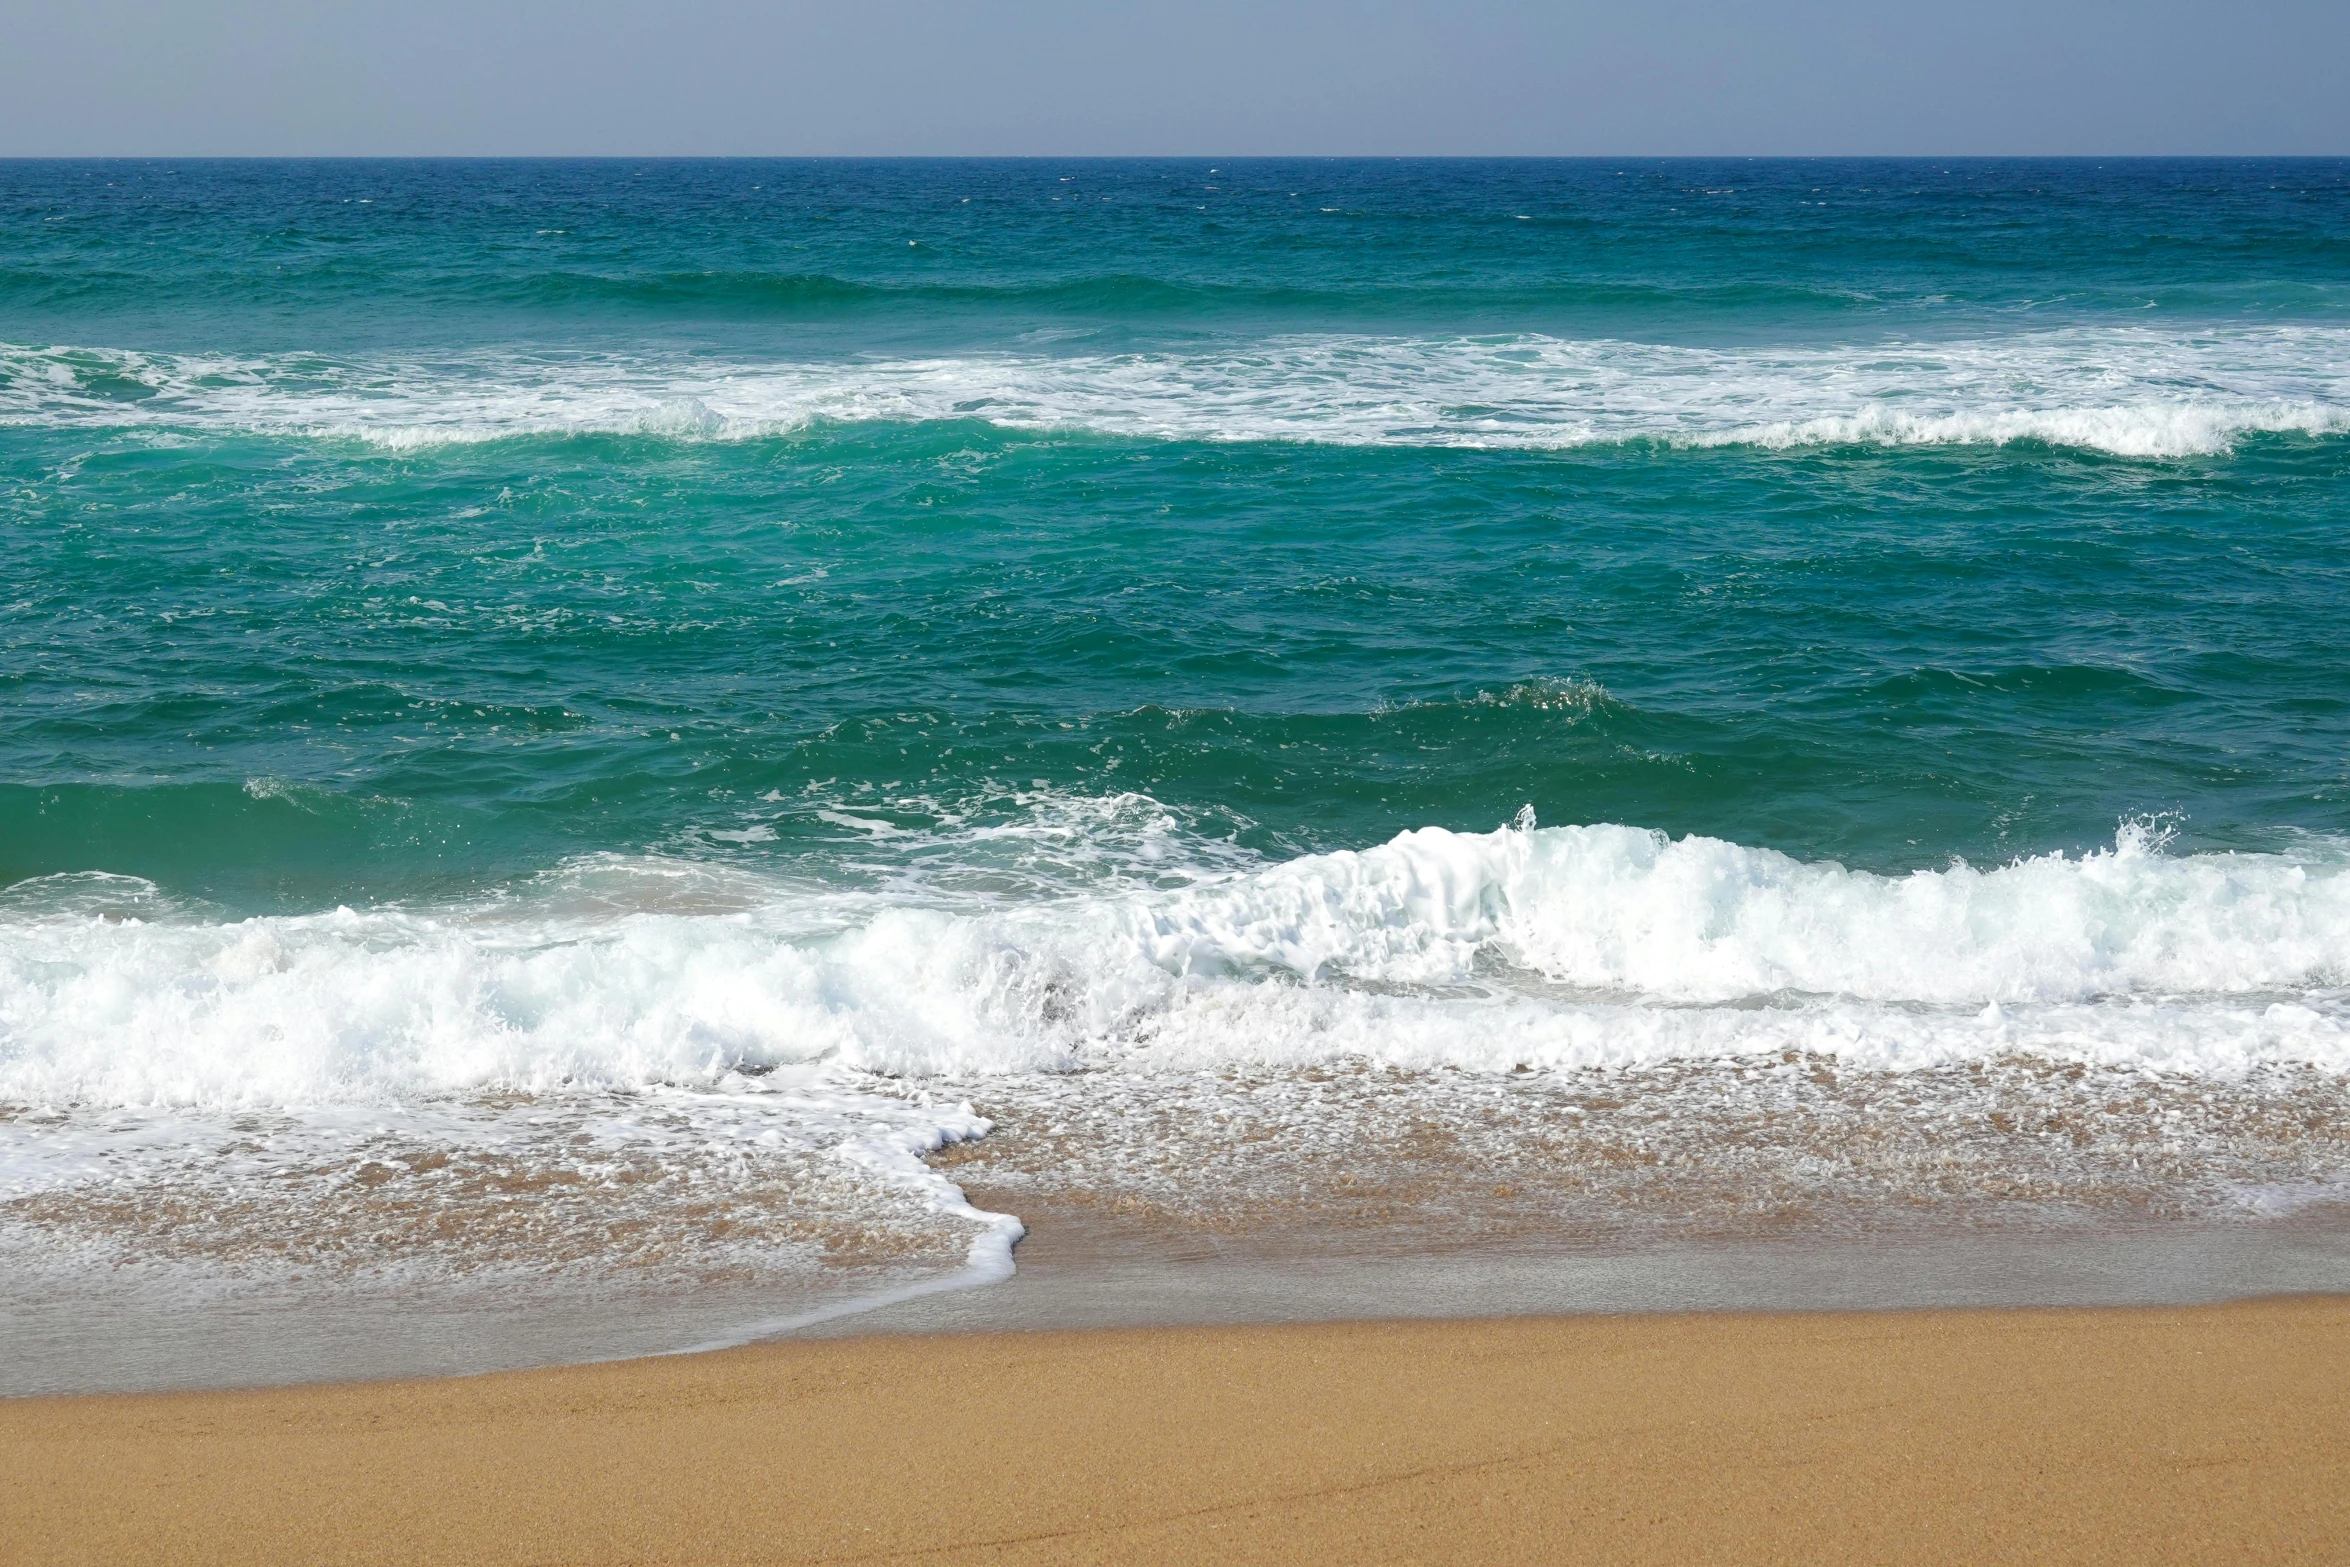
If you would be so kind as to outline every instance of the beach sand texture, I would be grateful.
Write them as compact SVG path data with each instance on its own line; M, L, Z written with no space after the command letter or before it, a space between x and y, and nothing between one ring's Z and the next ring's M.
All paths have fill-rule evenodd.
M450 1380L0 1403L0 1554L11 1563L1177 1562L2338 1562L2350 1560L2350 1299L2308 1298L2181 1309L1554 1318L853 1339Z

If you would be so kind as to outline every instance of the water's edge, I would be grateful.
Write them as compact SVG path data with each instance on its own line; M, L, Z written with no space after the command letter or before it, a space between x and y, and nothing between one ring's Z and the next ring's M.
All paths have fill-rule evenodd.
M403 1300L308 1300L288 1309L146 1317L40 1316L17 1305L0 1331L23 1350L0 1375L0 1397L144 1393L449 1377L716 1351L765 1343L857 1337L1595 1314L1837 1312L1973 1308L2157 1308L2294 1295L2350 1293L2350 1224L2331 1218L2310 1222L2165 1226L2086 1233L2057 1231L1956 1232L1900 1238L1731 1241L1575 1250L1516 1247L1397 1251L1375 1234L1308 1252L1073 1224L1035 1230L1012 1267L1014 1220L987 1230L966 1269L785 1316L748 1317L757 1302L714 1294L696 1300L452 1305Z

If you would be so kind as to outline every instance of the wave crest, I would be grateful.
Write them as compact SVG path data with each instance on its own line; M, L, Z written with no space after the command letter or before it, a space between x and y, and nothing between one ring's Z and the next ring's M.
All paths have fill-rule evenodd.
M357 361L305 355L247 358L0 346L0 423L34 428L220 430L361 441L392 450L504 439L603 435L691 441L771 438L822 423L979 421L1014 431L1079 431L1126 438L1540 449L1646 442L1685 447L1918 446L2037 442L2143 459L2219 454L2246 434L2350 432L2350 329L2306 326L2177 332L2083 327L1956 341L1713 349L1537 336L1448 338L1300 335L1168 352L712 363L703 359L497 353Z
M2136 827L2108 851L1886 877L1715 840L1608 825L1477 835L1427 828L1375 848L1306 857L1177 886L995 906L775 886L696 908L656 866L644 878L658 896L631 902L614 867L598 870L596 899L551 894L435 913L384 909L205 923L110 883L101 907L79 883L0 904L0 1102L331 1105L480 1090L722 1085L783 1067L840 1066L898 1074L1009 1073L1369 1059L1490 1071L1805 1050L1893 1068L2022 1053L2225 1072L2290 1060L2350 1071L2350 856L2168 855Z

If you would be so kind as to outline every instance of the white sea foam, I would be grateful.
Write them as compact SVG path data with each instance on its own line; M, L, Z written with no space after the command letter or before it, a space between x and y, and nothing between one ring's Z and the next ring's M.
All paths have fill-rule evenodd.
M2134 828L2104 852L1885 877L1708 839L1596 826L1469 835L1425 829L1381 846L1208 875L1192 884L1005 902L777 887L755 904L742 884L699 906L662 865L602 870L597 893L438 911L349 911L232 921L95 915L70 898L0 910L0 1103L236 1109L386 1105L486 1091L755 1090L770 1072L986 1073L1367 1059L1497 1070L1802 1049L1893 1068L2017 1052L2219 1072L2282 1059L2350 1070L2350 859L2325 853L2166 855Z
M2086 1067L2229 1092L2283 1072L2350 1075L2350 847L2314 840L2300 853L2175 855L2134 825L2108 851L1886 877L1724 842L1611 826L1413 832L1364 850L1253 862L1139 796L1043 801L1029 831L954 823L898 832L937 856L1049 851L1050 875L926 873L844 888L671 859L595 858L462 906L226 919L124 876L50 877L0 892L0 1256L17 1282L158 1268L257 1269L269 1278L475 1279L507 1272L760 1282L777 1327L843 1310L844 1277L887 1298L1003 1276L1019 1221L977 1210L924 1155L989 1129L965 1094L1050 1108L1068 1096L1140 1105L1233 1092L1263 1110L1249 1076L1425 1074L1502 1086L1598 1072L1797 1072L1796 1061L1915 1079L1929 1102L1976 1068L2024 1075ZM1386 1088L1325 1127L1301 1099L1282 1134L1336 1158L1383 1113L1486 1115L1474 1090ZM2339 1173L2314 1153L2228 1146L2230 1178L2292 1189ZM2116 1132L2098 1144L2114 1169L2137 1170L2138 1147ZM1193 1169L1193 1154L1152 1145L1150 1168ZM2129 1095L2104 1094L2100 1114L2119 1127ZM841 825L864 840L881 814Z
M1312 334L1176 351L1089 355L1010 352L934 358L759 361L495 352L356 360L304 354L246 357L0 346L0 424L91 429L234 430L363 441L394 450L516 437L598 433L699 440L760 439L823 422L981 420L1014 430L1094 432L1128 437L1552 449L1643 440L1689 446L1954 445L2033 441L2152 458L2218 453L2252 432L2350 432L2350 329L2306 325L2185 330L2081 326L1958 340L1708 348L1539 336L1417 338Z

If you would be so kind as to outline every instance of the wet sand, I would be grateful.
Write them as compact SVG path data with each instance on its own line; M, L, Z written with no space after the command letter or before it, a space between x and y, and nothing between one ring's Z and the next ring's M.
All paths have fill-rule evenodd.
M255 1563L1455 1561L2337 1562L2350 1558L2350 1298L2323 1297L2188 1308L1546 1318L858 1338L452 1380L0 1402L0 1540L10 1563L238 1561Z

